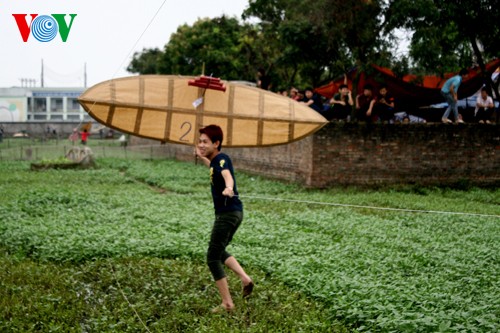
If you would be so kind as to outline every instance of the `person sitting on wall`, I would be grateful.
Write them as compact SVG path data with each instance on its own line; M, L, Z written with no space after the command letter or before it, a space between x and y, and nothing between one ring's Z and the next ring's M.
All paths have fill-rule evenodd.
M298 101L302 98L299 95L299 90L297 88L293 87L290 90L289 97L294 100L297 101Z
M322 113L324 108L323 103L320 96L314 92L312 88L307 88L305 91L305 95L301 102L304 103L311 108L320 113Z
M388 91L387 86L388 85L384 84L379 87L379 93L378 97L374 106L374 113L381 121L385 122L389 122L393 118L395 111L395 103L394 99Z
M354 105L351 92L346 84L342 84L339 88L338 93L336 93L330 101L331 109L331 119L343 120L347 119L351 114L352 110L352 106Z
M393 123L399 124L400 123L406 124L411 123L426 123L427 121L423 118L412 115L405 112L396 112L390 122Z
M373 108L376 101L375 97L373 95L373 87L369 84L365 84L362 94L357 95L356 100L356 117L358 121L364 121L372 123L373 118Z
M494 105L492 97L488 96L488 92L486 88L487 87L483 87L480 94L477 98L475 112L475 117L478 123L483 123L490 124L492 115L494 110Z

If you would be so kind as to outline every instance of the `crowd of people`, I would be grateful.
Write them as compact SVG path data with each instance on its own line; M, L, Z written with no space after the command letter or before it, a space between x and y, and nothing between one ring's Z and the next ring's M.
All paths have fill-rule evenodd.
M354 98L347 84L342 84L335 95L331 99L326 99L314 92L314 88L306 88L303 92L294 87L287 91L281 91L280 94L291 98L310 107L319 113L329 121L361 121L371 123L381 122L384 123L426 123L425 119L403 112L398 112L395 99L389 91L387 85L381 84L376 91L371 84L367 84L363 87L363 91Z
M302 91L295 88L278 92L283 95L305 104L319 113L330 121L361 121L369 123L426 123L427 120L398 109L397 101L384 83L376 88L370 84L366 84L358 95L354 97L346 84L342 84L335 95L330 99L326 99L322 96L314 92L313 88L309 87ZM458 99L457 95L460 84L467 74L467 70L462 70L459 74L447 80L440 92L447 103L447 107L441 118L442 123L464 123L463 117L459 112L457 103ZM491 124L495 113L495 107L492 97L488 95L488 90L483 87L477 97L473 121L482 124ZM453 121L449 118L453 112Z

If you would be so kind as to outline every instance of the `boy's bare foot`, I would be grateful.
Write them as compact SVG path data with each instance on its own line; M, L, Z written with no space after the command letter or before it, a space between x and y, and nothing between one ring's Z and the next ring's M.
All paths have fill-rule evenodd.
M248 284L244 285L243 286L243 294L242 292L243 298L244 298L248 297L253 291L254 285L253 281L251 281Z
M221 304L211 310L211 313L217 314L218 313L228 313L233 311L235 307L234 306L227 306L223 304Z

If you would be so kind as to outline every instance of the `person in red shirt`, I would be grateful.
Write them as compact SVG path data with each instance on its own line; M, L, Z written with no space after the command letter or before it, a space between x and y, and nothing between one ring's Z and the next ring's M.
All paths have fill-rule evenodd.
M373 88L370 84L366 84L363 89L363 92L356 97L356 117L358 121L365 121L371 124L372 120L372 115L374 104L376 103L376 99L373 95Z
M88 129L85 129L80 133L81 137L81 144L86 145L87 143L88 138L89 134L87 130Z

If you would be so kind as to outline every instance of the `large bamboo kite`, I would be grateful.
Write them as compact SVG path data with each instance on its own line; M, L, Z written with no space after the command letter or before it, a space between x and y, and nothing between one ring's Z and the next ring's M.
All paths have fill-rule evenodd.
M197 78L191 77L156 75L140 75L101 82L88 89L79 97L79 101L85 110L97 121L111 128L134 135L155 140L191 145L195 144L198 138L198 129L209 124L218 124L224 132L224 146L229 147L253 147L279 145L299 140L313 133L327 124L327 120L318 113L304 104L274 93L246 85L225 81L215 78L203 76Z

